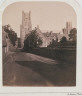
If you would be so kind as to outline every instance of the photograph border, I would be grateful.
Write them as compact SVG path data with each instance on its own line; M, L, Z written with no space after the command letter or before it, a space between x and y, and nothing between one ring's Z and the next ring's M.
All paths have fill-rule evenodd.
M52 0L55 1L60 2L64 2L72 6L75 11L77 15L77 61L76 66L77 64L76 69L76 87L14 87L16 86L12 87L3 87L2 82L2 15L5 8L9 5L16 2L19 2L24 1L22 0L4 0L0 6L0 37L1 35L0 40L0 49L1 47L0 53L1 51L0 60L1 58L0 63L1 63L0 66L1 70L0 68L0 93L7 93L5 94L10 93L66 93L64 94L70 93L77 93L75 94L79 93L78 94L82 92L82 82L81 84L82 78L82 59L81 61L82 54L82 50L81 52L82 46L81 47L82 43L81 45L82 38L82 33L81 35L82 28L81 26L82 24L81 20L82 16L82 10L80 5L74 0ZM34 1L34 0L23 0L25 1ZM35 0L37 1L38 1L40 0ZM46 0L44 1L48 2ZM41 0L43 1L45 0ZM51 0L47 0L49 1ZM67 94L69 95L71 94Z

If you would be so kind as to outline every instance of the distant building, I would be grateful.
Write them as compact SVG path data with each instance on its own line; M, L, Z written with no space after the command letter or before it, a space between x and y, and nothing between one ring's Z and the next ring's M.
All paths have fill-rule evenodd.
M65 34L69 34L72 28L72 22L66 22L66 27L62 29L64 35Z
M69 34L71 29L72 29L72 22L66 22L66 26L67 34Z
M63 34L68 34L68 33L65 27L64 29L63 27L62 32L63 30Z
M25 13L23 10L22 15L22 24L20 26L20 33L21 45L22 49L24 45L25 36L32 30L31 18L30 14L31 16L31 12L29 10L29 13Z
M60 41L63 36L67 38L68 41L69 39L69 38L68 34L63 34L50 32L47 32L42 34L46 35L45 36L47 40L46 43L47 41L47 47L52 41L53 40L54 40L58 42L60 42Z
M46 47L47 46L53 41L51 40L56 40L56 34L51 31L49 32L43 33L46 39L46 45L47 43Z

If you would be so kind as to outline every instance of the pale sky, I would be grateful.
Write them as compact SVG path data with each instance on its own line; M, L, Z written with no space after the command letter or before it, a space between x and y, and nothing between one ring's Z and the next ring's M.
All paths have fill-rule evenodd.
M31 11L31 15L32 29L36 27L38 24L40 28L42 30L58 30L62 31L62 28L66 26L66 23L67 21L72 22L72 26L76 28L77 23L76 20L77 22L76 18L76 14L73 8L69 5L65 3L57 2L53 1L55 2L46 1L48 2L40 2L42 1L36 2L32 2L33 1L29 2L17 2L10 5L6 8L3 14L3 19L2 24L5 25L10 24L10 25L15 32L16 32L19 38L20 34L20 25L22 22L22 11L25 10L23 11L27 12ZM58 31L53 31L56 32Z

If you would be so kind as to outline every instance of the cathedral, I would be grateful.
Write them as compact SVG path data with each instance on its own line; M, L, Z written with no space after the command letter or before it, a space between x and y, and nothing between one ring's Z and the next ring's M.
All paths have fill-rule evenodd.
M61 31L63 31L63 34L59 33L61 32L57 33L56 33L52 31L48 32L46 31L45 33L40 30L39 25L36 27L35 26L35 31L36 29L37 33L41 38L43 42L41 46L39 47L47 47L52 41L53 40L57 40L58 38L58 43L60 41L63 36L67 38L68 41L69 39L68 33L69 35L71 28L72 30L72 23L70 22L66 22L66 28L65 28ZM20 26L20 36L21 48L25 47L24 46L24 41L27 36L32 30L31 18L31 14L30 10L29 13L24 13L26 12L22 11L22 24Z
M22 24L20 26L20 36L21 48L25 47L24 46L24 42L25 38L27 35L28 34L32 31L31 17L31 13L29 10L29 13L25 13L23 10L22 15ZM39 27L39 24L36 28L35 26L35 31L36 29L37 33L41 38L43 42L41 46L39 47L47 47L50 43L52 40L51 39L55 39L55 35L53 36L50 35L48 36L43 33L42 32ZM49 39L49 37L50 37L50 38ZM54 38L52 38L52 37L53 37Z

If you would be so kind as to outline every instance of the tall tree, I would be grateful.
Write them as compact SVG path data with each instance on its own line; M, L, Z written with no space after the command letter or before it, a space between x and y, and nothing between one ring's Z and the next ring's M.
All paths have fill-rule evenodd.
M27 35L25 40L24 43L24 49L26 50L32 48L30 49L35 48L36 48L41 46L43 42L42 43L42 39L39 35L36 30L33 30L30 32L31 33Z
M10 40L14 47L16 45L17 37L17 33L16 35L15 31L13 31L12 27L11 29L9 25L5 25L4 27L4 31L8 33L8 36Z
M63 43L67 41L67 38L64 36L63 36L60 41L60 43Z
M63 36L60 41L60 46L66 46L67 40L68 39L64 36Z
M76 38L77 30L78 29L74 28L70 31L69 38L69 40L74 41L76 41Z

